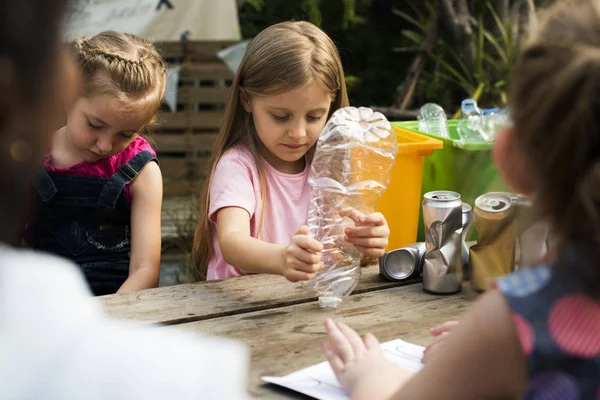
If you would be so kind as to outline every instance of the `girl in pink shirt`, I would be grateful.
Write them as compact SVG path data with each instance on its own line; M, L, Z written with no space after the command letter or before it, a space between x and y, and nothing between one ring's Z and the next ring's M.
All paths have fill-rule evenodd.
M322 267L321 258L322 245L308 235L307 221L310 195L307 177L314 146L326 122L333 112L348 104L343 70L337 49L331 39L317 27L307 22L284 22L265 29L250 44L234 80L231 95L213 156L209 178L201 198L201 215L196 229L194 259L199 277L209 279L221 279L248 273L269 273L282 275L292 282L310 279ZM346 229L346 240L352 243L368 257L381 257L388 242L389 230L385 218L379 213L363 215L352 209L347 214L357 225Z
M27 227L26 240L31 247L66 257L76 262L84 274L93 293L97 295L131 291L158 286L161 239L160 217L162 202L162 179L154 151L141 135L153 122L162 99L165 87L165 65L151 43L129 34L107 31L90 38L77 40L71 45L83 79L80 96L69 112L66 125L54 133L51 149L44 162L44 167L34 179L32 193L33 215Z

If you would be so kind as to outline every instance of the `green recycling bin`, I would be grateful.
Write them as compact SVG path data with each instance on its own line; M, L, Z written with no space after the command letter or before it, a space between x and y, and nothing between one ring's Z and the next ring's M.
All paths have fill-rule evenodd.
M483 194L494 191L508 191L508 187L500 175L493 161L492 150L493 143L485 142L461 142L457 129L458 120L448 120L448 126L450 138L445 138L418 131L418 121L393 122L391 124L443 141L444 148L436 151L430 156L425 158L422 183L422 194L437 190L450 190L460 193L462 201L473 206L476 198ZM425 241L422 211L419 222L418 241ZM471 229L467 240L476 240L476 235L475 229Z

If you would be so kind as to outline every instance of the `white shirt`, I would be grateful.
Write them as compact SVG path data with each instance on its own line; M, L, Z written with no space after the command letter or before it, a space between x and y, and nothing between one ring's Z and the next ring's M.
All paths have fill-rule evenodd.
M68 261L55 257L29 251L18 251L0 244L0 399L249 399L246 389L247 380L248 354L245 347L235 342L172 331L157 327L135 327L125 322L110 319L103 314L99 302L91 296L77 268Z

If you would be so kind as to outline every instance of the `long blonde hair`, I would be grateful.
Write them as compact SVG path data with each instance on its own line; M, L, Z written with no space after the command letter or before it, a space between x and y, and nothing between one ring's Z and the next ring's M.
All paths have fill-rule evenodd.
M336 110L349 105L342 64L335 44L324 32L309 22L284 22L270 26L257 35L249 45L233 82L221 128L213 149L209 173L200 196L200 214L195 234L193 250L193 261L198 279L205 279L208 262L214 251L209 217L210 195L210 187L215 168L222 155L228 150L238 146L245 146L253 156L259 175L263 211L265 206L267 181L262 159L258 151L260 142L250 115L242 106L240 96L242 90L249 96L267 96L281 93L314 81L318 82L331 93L333 98L328 117ZM259 224L259 233L262 227L262 219Z
M122 100L125 104L129 103L137 105L142 104L146 106L149 120L144 128L148 129L154 123L164 94L166 82L166 67L159 53L151 42L130 34L113 31L105 31L89 38L82 37L74 41L71 45L82 74L82 96L91 97L98 95L107 95Z

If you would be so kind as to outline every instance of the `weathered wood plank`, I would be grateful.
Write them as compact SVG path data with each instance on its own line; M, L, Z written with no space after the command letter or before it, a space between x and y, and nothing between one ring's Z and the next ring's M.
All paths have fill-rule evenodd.
M209 61L198 63L185 63L181 64L180 76L179 77L180 81L207 80L233 79L233 74L224 63L220 61L208 62Z
M210 129L219 130L224 113L221 109L216 111L198 111L176 112L161 112L159 115L159 129Z
M430 341L427 329L447 320L457 318L477 296L465 288L461 294L450 296L436 296L424 293L420 284L414 284L408 286L372 291L352 296L344 301L338 310L333 311L320 309L315 302L201 321L167 328L178 329L239 340L245 343L251 351L251 362L249 388L252 396L257 399L272 399L307 398L289 391L277 390L274 386L261 384L260 377L264 375L284 375L305 367L324 361L319 345L325 338L323 323L326 317L344 321L362 335L371 331L382 342L398 338L420 345L427 345Z
M217 136L217 134L213 133L183 134L158 133L152 136L152 139L155 145L155 149L160 152L166 153L181 152L210 152L212 149Z
M173 42L157 42L155 43L161 54L164 58L179 58L188 56L196 60L218 60L216 53L220 50L237 43L236 41L175 41Z
M225 104L229 98L230 89L226 87L196 87L184 86L179 88L177 101L182 104L184 103L188 103L197 104L195 103Z
M246 276L219 281L201 282L147 290L131 293L113 295L101 297L101 301L109 315L119 318L133 319L143 323L177 324L275 308L303 302L314 302L315 298L303 289L300 284L292 284L281 276L261 274ZM354 294L408 284L406 282L389 282L379 276L377 266L363 267L363 277Z
M187 196L198 195L203 181L201 179L171 180L170 178L164 177L163 182L163 191L164 197L178 197Z
M200 176L205 177L207 174L209 162L210 161L208 157L187 158L179 158L159 157L160 161L160 166L163 176L168 177L171 179L180 179L197 180Z

